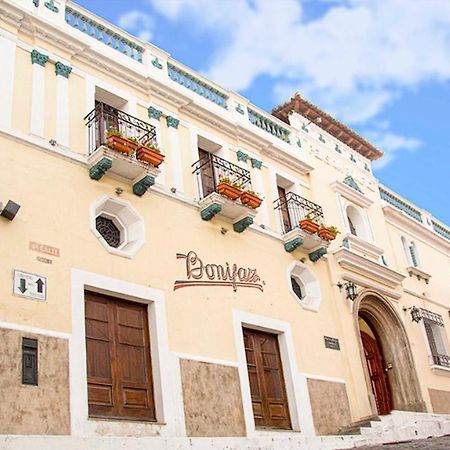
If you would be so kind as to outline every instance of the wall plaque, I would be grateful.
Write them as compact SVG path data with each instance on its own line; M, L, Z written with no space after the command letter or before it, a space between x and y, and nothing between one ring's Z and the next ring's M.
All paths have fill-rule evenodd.
M60 249L55 247L54 247L44 244L32 241L30 241L29 244L29 249L38 252L50 255L55 257L59 257L60 255Z
M263 291L263 287L265 283L259 276L256 269L247 267L240 267L236 264L230 264L226 261L224 264L204 263L197 255L194 251L190 251L186 254L177 253L177 259L185 259L186 279L175 281L173 290L189 287L200 286L213 286L232 287L235 292L239 288L254 288Z
M325 347L330 349L339 350L340 350L340 346L339 341L337 338L330 337L328 336L324 336Z

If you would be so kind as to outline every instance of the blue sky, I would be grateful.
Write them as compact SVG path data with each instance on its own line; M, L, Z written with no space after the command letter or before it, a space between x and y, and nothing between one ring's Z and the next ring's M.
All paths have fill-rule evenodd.
M375 175L385 184L448 224L450 220L449 180L450 174L450 0L116 0L78 0L79 4L135 35L156 45L169 53L176 59L209 77L223 86L237 91L267 111L288 99L296 91L347 124L385 152L385 157L375 165Z

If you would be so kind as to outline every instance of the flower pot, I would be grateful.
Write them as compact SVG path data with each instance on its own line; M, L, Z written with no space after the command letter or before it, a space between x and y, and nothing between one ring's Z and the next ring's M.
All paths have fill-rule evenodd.
M138 144L126 138L120 136L114 135L110 135L107 140L108 146L114 150L118 151L127 155L130 155L137 150Z
M231 199L231 200L235 200L239 198L242 192L240 189L235 187L230 184L225 182L222 182L217 185L217 191L218 193L227 197Z
M320 228L318 233L320 238L325 239L323 240L331 241L335 239L336 238L336 234L330 231L329 229L325 228Z
M262 203L262 199L257 196L256 195L249 192L243 192L240 197L241 203L249 207L254 209L259 207Z
M137 151L136 154L137 159L138 159L152 165L152 166L157 167L162 163L165 157L165 156L158 152L153 149L144 146L140 146Z
M299 224L302 229L311 234L315 234L318 232L319 228L319 224L309 219L306 219L306 218L299 221Z

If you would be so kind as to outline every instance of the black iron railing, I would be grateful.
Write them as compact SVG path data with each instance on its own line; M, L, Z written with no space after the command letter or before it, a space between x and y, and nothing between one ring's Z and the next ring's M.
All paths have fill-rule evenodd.
M251 190L251 183L250 172L247 170L211 153L207 153L191 166L194 168L192 173L196 175L199 188L200 198L203 198L216 191L218 184L224 179L239 186L243 190Z
M287 233L295 228L299 227L299 221L307 216L317 223L322 224L323 222L323 211L321 206L296 194L290 192L274 201L274 209L279 212L283 230L283 233Z
M433 354L431 356L434 364L437 365L445 367L450 368L450 357L449 355L439 354Z
M84 119L88 129L89 155L102 145L107 144L107 138L108 130L113 129L117 129L125 138L135 138L142 143L151 143L156 144L156 132L155 127L150 124L128 114L120 110L101 102L97 102L95 107Z

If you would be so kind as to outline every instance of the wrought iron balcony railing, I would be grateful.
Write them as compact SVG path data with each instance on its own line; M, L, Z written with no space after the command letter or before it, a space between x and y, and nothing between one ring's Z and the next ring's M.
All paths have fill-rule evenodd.
M107 141L107 134L109 129L116 129L122 133L124 137L132 137L137 139L142 143L151 143L156 144L156 131L154 126L113 107L103 103L98 102L93 110L84 118L88 131L88 150L90 155L98 148L102 145L106 145Z
M321 224L323 223L323 212L322 207L309 200L291 192L288 192L285 196L281 197L274 201L274 209L279 212L283 230L283 234L287 233L296 228L299 227L299 221L308 216L314 221Z
M450 368L450 357L449 355L441 354L432 354L431 357L433 361L434 364L436 365L445 367Z
M196 175L198 185L201 199L216 191L221 179L225 178L229 179L231 183L237 183L244 190L251 190L251 180L249 171L222 158L211 153L206 153L196 162L192 165L194 174Z

